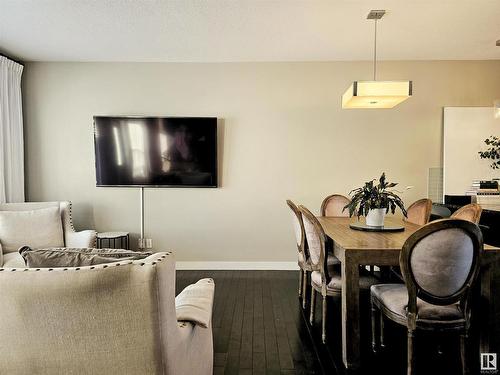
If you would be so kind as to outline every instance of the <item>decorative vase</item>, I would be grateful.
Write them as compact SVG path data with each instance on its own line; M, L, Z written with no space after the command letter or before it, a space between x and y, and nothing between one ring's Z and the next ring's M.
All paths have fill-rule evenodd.
M373 209L370 209L366 217L366 225L376 227L383 227L384 225L384 220L386 212L386 208L377 208Z

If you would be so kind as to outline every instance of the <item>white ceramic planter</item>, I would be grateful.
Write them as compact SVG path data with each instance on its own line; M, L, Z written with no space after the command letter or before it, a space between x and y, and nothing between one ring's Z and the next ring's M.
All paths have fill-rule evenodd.
M366 225L371 226L378 227L382 227L384 224L384 220L386 212L386 208L378 208L376 209L370 209L366 217Z

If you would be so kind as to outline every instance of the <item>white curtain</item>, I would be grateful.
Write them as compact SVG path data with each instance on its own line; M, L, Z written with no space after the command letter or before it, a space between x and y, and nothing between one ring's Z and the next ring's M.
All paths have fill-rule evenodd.
M21 78L23 66L5 57L0 56L0 203L9 202L24 202L24 161L23 138L22 99L21 94Z

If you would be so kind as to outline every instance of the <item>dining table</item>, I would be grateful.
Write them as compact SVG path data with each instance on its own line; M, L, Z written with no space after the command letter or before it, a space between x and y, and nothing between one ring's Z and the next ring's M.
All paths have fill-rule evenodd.
M349 225L358 222L357 218L320 216L318 219L327 237L331 239L333 255L338 258L341 264L342 285L341 298L342 340L342 358L344 365L347 369L358 369L361 362L359 280L360 266L398 266L400 253L407 238L420 228L420 225L414 224L396 217L386 217L385 226L402 226L404 230L388 232L354 230ZM480 336L481 352L488 353L490 339L493 329L491 294L491 269L496 260L500 259L500 248L485 245L481 269L481 306L479 310L486 315L489 314L490 319L481 319Z

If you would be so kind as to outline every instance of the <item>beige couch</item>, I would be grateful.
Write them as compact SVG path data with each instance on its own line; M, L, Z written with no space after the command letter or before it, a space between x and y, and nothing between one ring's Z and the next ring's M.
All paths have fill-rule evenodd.
M86 248L95 246L96 232L92 230L75 231L72 220L72 204L68 201L62 201L60 202L42 202L14 203L0 204L0 211L18 212L22 211L26 212L36 210L58 207L61 221L62 229L61 239L62 243L58 244L67 247L76 247ZM7 267L23 267L25 263L17 251L18 247L26 245L30 246L33 239L35 243L39 233L30 233L31 238L24 238L11 249L2 248L2 239L0 235L0 265ZM45 229L43 219L39 226L42 232ZM17 222L22 223L25 218L19 218Z
M211 320L214 286L212 279L202 279L194 286L202 288L204 305L191 288L191 293L181 293L175 301L175 263L170 253L158 253L142 260L123 263L114 263L78 268L54 269L0 268L0 352L2 356L0 363L0 374L109 374L124 375L163 374L182 375L213 374L213 350ZM208 312L205 317L207 328L188 322L179 322L177 318L180 309L183 321L188 319L190 308L196 318L203 318L203 311ZM184 308L179 308L181 298Z

